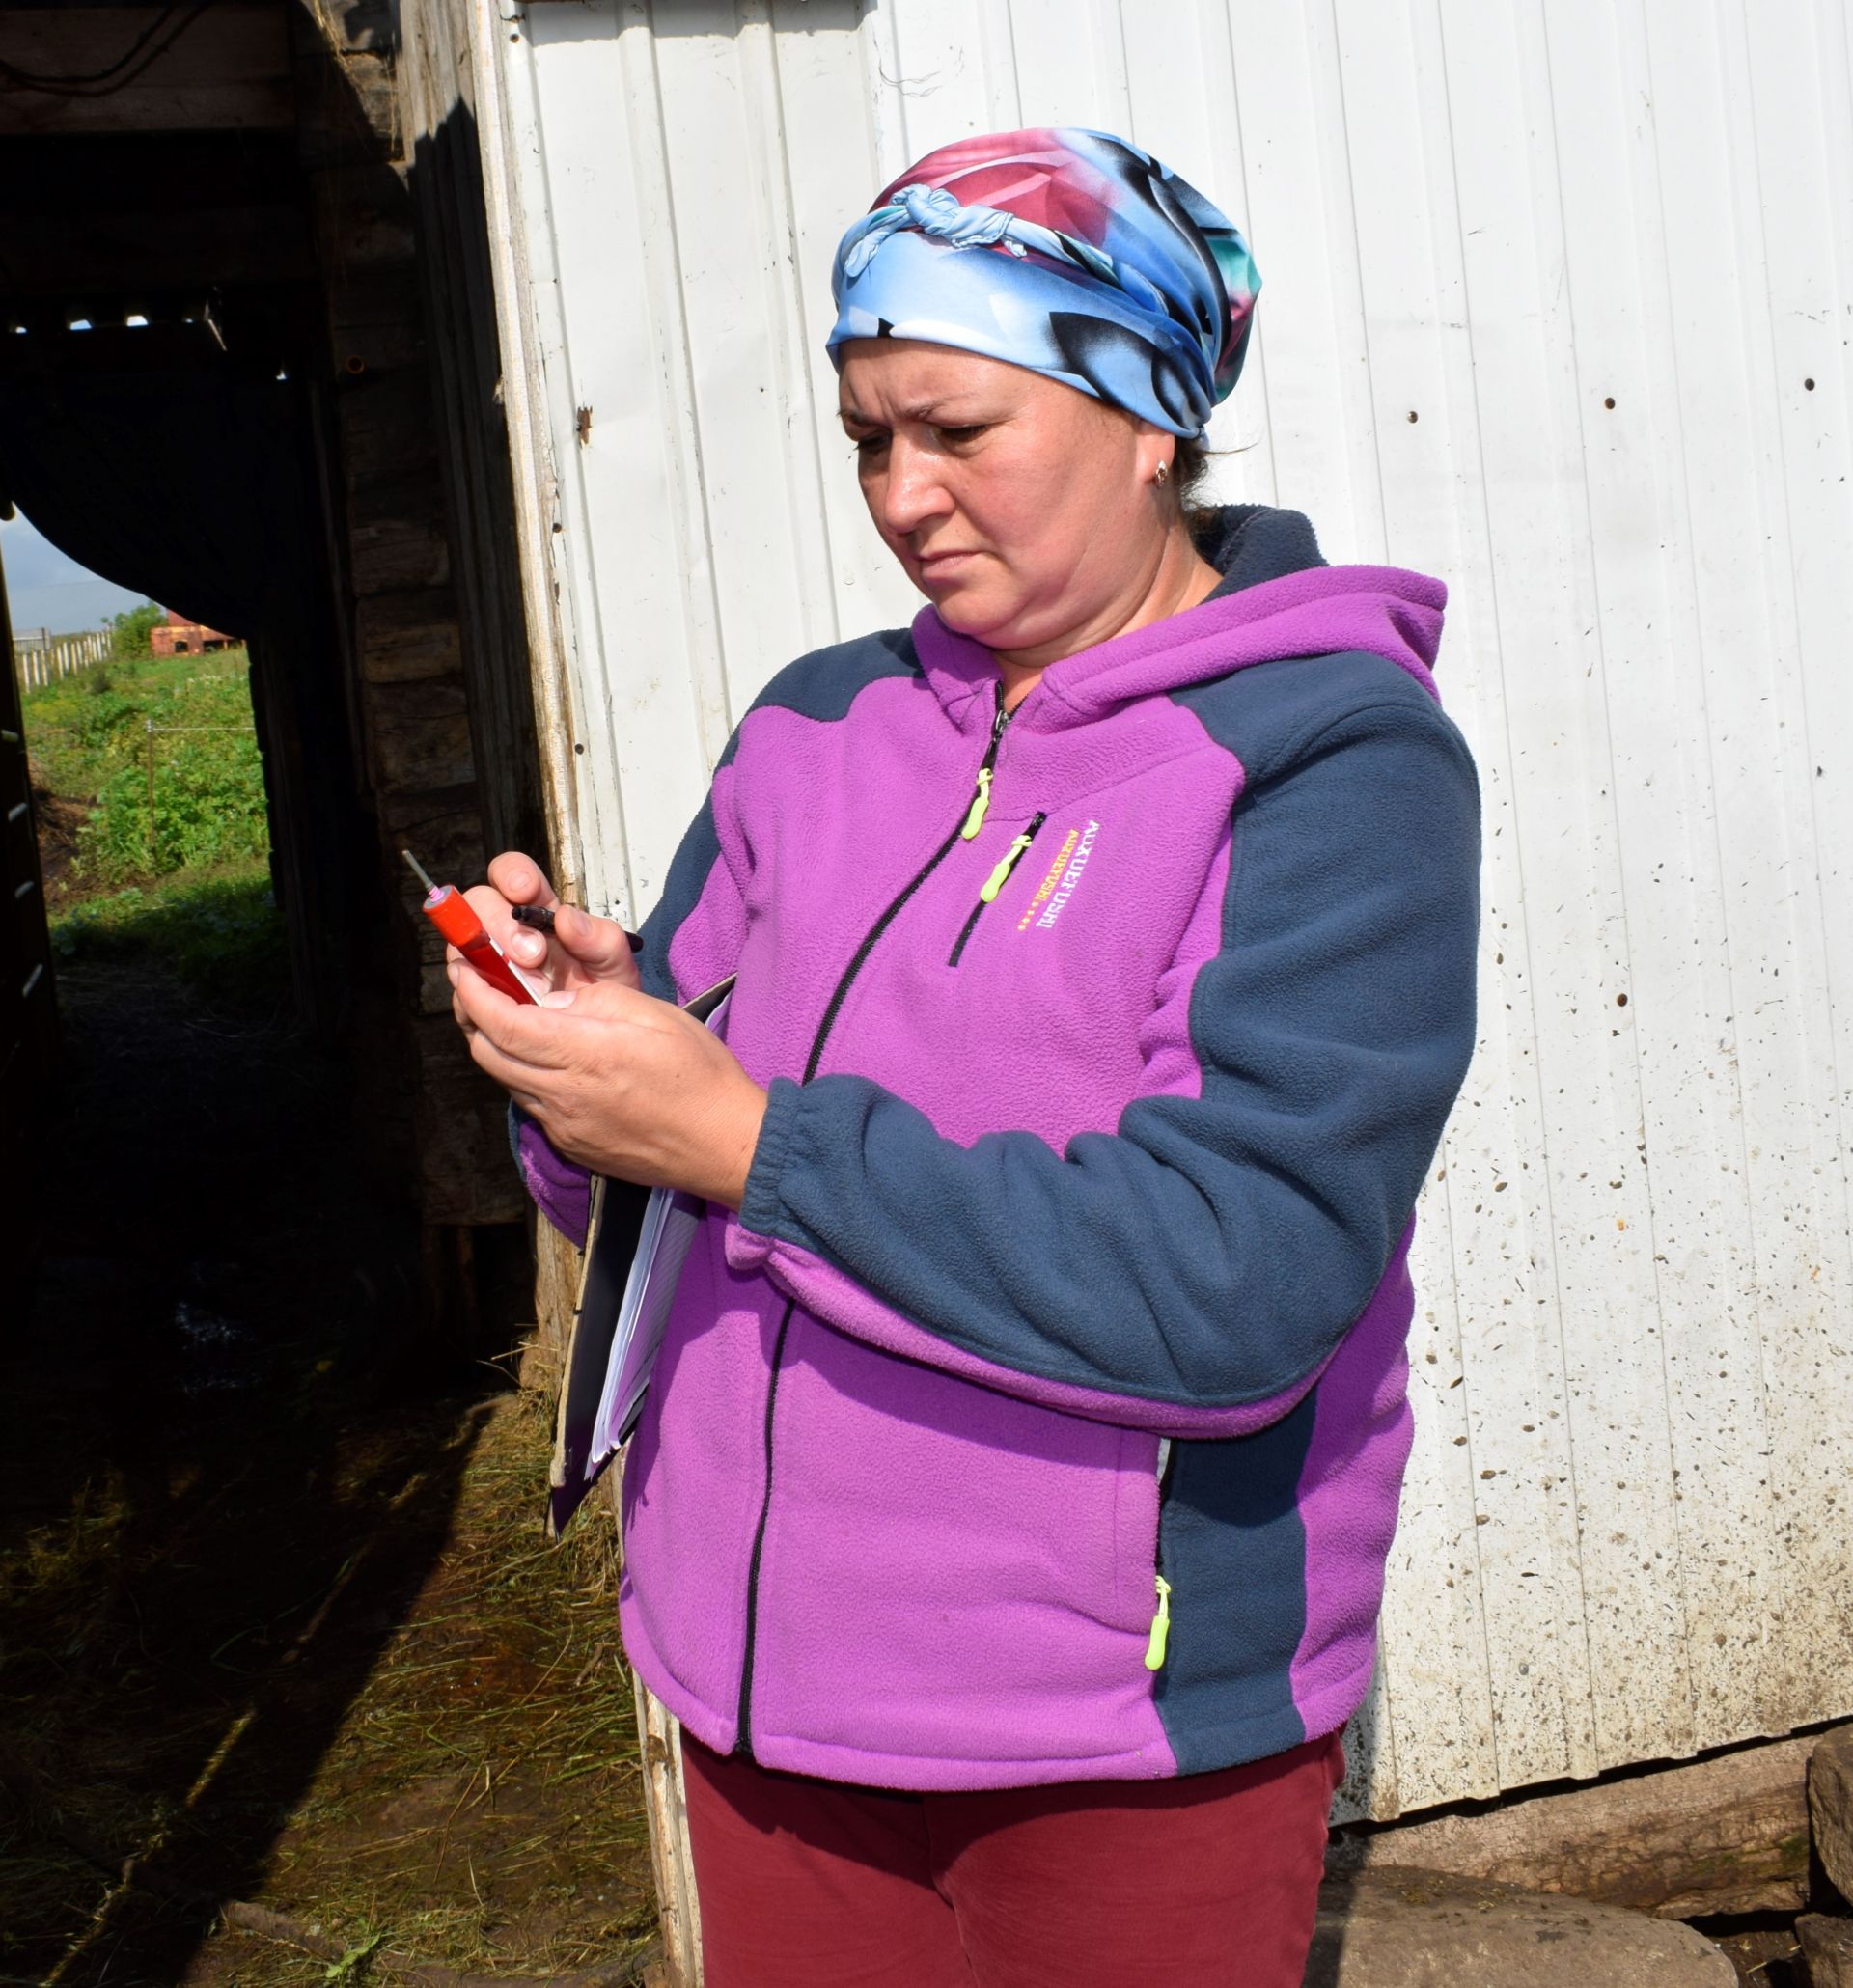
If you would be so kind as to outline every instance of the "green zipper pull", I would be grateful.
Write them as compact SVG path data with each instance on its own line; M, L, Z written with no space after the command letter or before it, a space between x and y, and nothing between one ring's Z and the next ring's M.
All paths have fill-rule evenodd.
M994 900L1008 879L1015 864L1033 841L1034 829L1018 835L990 873L979 894L981 902L987 904Z
M969 841L975 838L980 831L988 808L992 776L992 767L986 763L979 768L977 776L977 791L960 833L962 839Z
M1157 1609L1150 1625L1145 1667L1151 1671L1158 1671L1165 1664L1170 1627L1170 1607L1171 1586L1161 1573L1155 1579Z

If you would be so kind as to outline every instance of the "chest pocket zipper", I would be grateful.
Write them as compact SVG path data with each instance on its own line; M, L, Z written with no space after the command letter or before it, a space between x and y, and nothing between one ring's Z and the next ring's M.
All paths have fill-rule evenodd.
M1148 1647L1145 1658L1145 1669L1154 1672L1162 1669L1166 1660L1170 1626L1170 1606L1171 1585L1161 1573L1155 1575L1157 1607L1149 1628Z
M960 929L948 961L949 967L956 967L979 920L986 905L995 901L1019 859L1030 846L1046 818L1046 813L1039 812L1031 818L1024 831L1014 838L1003 856L994 867L980 891L979 899Z

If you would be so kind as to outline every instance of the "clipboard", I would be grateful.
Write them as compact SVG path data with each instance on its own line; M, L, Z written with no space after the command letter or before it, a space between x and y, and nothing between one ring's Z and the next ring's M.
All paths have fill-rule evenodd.
M629 1435L641 1410L682 1261L700 1221L701 1201L679 1192L595 1176L592 1183L587 1240L564 1366L547 1498L546 1535L556 1541ZM713 1028L734 980L731 976L684 1004L684 1012ZM630 1328L621 1339L621 1320Z

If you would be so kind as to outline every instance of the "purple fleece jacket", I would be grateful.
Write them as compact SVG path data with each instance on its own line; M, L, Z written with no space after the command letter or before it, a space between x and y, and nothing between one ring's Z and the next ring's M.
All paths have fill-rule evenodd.
M925 610L911 629L818 652L785 671L741 724L645 933L647 985L681 998L736 972L727 1040L770 1099L740 1214L710 1208L690 1256L624 1479L623 1633L638 1671L700 1739L782 1770L922 1790L1174 1775L1261 1756L1342 1724L1369 1687L1382 1576L1409 1439L1403 1347L1413 1300L1405 1263L1412 1204L1471 1051L1477 808L1471 762L1432 694L1444 589L1399 569L1307 566L1242 585L1243 548L1279 540L1290 512L1231 513L1226 588L1198 609L1058 662L1001 726L992 659ZM583 1186L530 1125L520 1143L530 1182L561 1227L583 1233Z

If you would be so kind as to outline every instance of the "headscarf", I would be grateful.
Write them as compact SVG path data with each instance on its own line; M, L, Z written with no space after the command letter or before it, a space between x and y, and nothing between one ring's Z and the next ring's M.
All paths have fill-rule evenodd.
M1195 438L1239 375L1260 277L1233 223L1195 189L1141 149L1109 134L1068 126L974 137L941 148L902 174L842 237L832 275L838 317L827 343L834 358L847 339L891 336L951 345L1028 368L1134 413L1181 437Z

